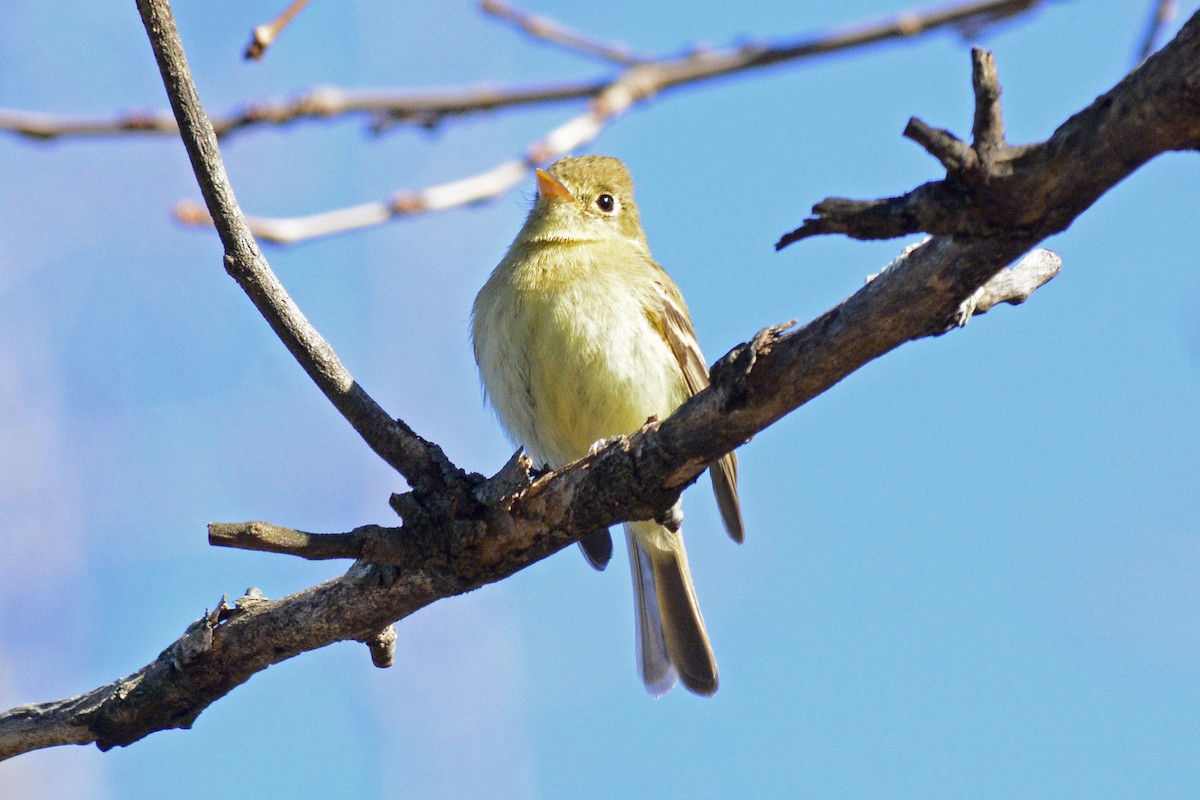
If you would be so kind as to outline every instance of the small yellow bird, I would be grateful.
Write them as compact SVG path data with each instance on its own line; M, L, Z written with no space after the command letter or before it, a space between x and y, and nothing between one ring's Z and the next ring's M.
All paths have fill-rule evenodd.
M586 455L595 443L639 429L652 415L662 419L709 383L708 370L678 286L652 258L634 199L630 173L618 159L590 156L562 159L545 171L537 170L538 195L524 226L474 301L472 329L473 346L485 391L509 435L524 447L536 465L556 468ZM639 672L648 691L656 697L671 689L677 676L690 691L711 696L718 688L717 667L693 587L681 533L651 520L625 523L636 602ZM737 459L731 452L710 467L711 479L727 532L740 543L743 527L736 485ZM602 570L611 555L612 541L602 530L579 543L591 564Z

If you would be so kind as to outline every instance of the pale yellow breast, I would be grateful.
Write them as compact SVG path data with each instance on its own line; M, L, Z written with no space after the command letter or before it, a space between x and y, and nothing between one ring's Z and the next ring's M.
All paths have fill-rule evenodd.
M556 466L585 455L594 441L635 430L651 416L665 417L689 395L674 354L650 321L654 272L623 260L630 268L616 271L589 247L560 247L552 260L543 253L510 252L477 298L473 326L476 354L486 391L505 428L537 461Z

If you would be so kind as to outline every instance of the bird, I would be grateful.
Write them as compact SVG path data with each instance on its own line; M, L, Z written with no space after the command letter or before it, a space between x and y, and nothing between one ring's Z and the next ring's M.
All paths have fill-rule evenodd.
M587 455L611 437L633 433L653 417L662 419L709 384L709 373L680 289L652 256L635 201L632 178L621 160L604 156L563 157L547 169L536 169L537 196L521 230L478 294L472 309L471 338L484 392L508 435L541 467L554 469ZM624 523L635 597L638 674L653 697L664 695L678 680L696 695L713 696L719 684L717 664L697 599L684 546L678 502L669 518ZM708 467L725 528L734 541L743 541L744 529L738 494L736 454L730 452ZM607 529L586 536L580 543L589 564L602 570L613 552Z

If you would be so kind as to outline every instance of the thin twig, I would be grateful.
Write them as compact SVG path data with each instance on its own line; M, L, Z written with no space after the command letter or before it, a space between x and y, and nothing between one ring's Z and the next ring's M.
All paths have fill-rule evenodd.
M774 45L749 44L723 51L703 51L676 58L645 62L629 67L595 94L588 110L572 118L527 147L523 156L461 179L421 189L401 190L388 199L301 217L278 218L259 216L248 218L252 229L261 239L279 244L293 244L313 238L374 226L397 218L414 216L492 199L518 185L533 168L580 148L594 140L609 123L633 107L668 90L789 61L859 47L894 38L912 36L975 18L1014 14L1035 7L1041 0L980 0L922 14L909 14L839 33ZM194 202L178 203L175 217L186 224L207 224L207 217Z
M532 37L558 45L573 51L619 65L630 65L648 60L635 55L628 45L607 43L573 30L550 18L521 10L501 0L481 0L480 9L486 13L512 23Z
M376 132L401 123L433 128L449 118L530 105L542 105L594 97L610 83L602 80L510 88L484 86L435 92L350 90L327 86L317 87L291 98L248 103L229 113L211 118L215 132L221 139L241 131L266 124L286 125L301 121L327 119L352 115L367 116ZM113 117L79 117L0 109L0 130L40 140L80 137L114 137L135 134L178 135L178 127L170 111L132 111Z
M306 5L309 0L294 0L276 19L269 23L257 26L253 29L251 40L244 53L244 58L248 60L261 60L267 49L274 41L282 31Z
M1164 30L1174 19L1178 11L1178 0L1152 0L1152 10L1137 58L1137 64L1143 61L1157 48L1158 42Z
M266 124L282 125L304 120L320 120L349 115L367 116L377 131L398 123L432 127L452 117L522 106L594 98L615 81L610 79L512 88L481 87L432 92L349 90L330 86L317 87L292 98L250 102L239 109L211 119L216 133L223 137L245 129ZM947 27L959 29L968 21L984 24L1032 10L1045 0L973 0L939 10L902 14L889 21L789 44L748 46L725 53L759 54L762 63L736 65L725 62L729 74L755 66L761 66L864 46L892 38L913 37ZM109 137L136 134L178 135L178 129L170 112L148 111L127 112L113 117L64 116L11 109L0 109L0 130L41 140L64 137ZM694 53L689 58L665 59L659 62L699 60L705 53ZM691 79L699 81L721 76L704 72ZM671 85L688 83L686 76Z
M598 136L606 122L624 113L653 90L640 82L641 74L634 68L599 94L587 111L567 121L527 147L523 157L504 162L487 170L462 179L417 190L398 192L390 199L302 217L275 218L251 216L246 218L250 228L259 239L279 244L292 244L318 237L377 225L394 218L415 216L492 199L515 187L537 166L556 159L583 146ZM196 202L184 201L175 206L177 220L189 224L212 224L209 215Z

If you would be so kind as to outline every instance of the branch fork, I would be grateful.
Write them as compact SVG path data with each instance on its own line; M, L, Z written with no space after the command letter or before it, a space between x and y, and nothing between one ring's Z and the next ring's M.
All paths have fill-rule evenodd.
M812 216L775 243L778 250L810 236L837 233L860 239L885 239L921 232L968 241L1008 241L1017 255L1047 236L1061 232L1102 194L1153 157L1167 151L1200 148L1200 115L1188 112L1200 106L1200 81L1196 78L1200 47L1200 15L1194 15L1174 40L1090 106L1067 120L1044 143L1016 146L1006 143L1000 103L1000 88L993 56L978 47L972 50L972 81L975 99L972 145L913 117L903 133L940 161L947 171L945 179L925 184L901 196L865 201L831 197L813 206Z
M945 180L926 184L902 196L865 202L833 197L813 206L813 215L798 228L784 235L775 246L778 250L809 236L838 233L861 239L892 238L919 232L952 236L985 237L1006 233L1014 200L1024 204L1025 197L1014 198L1007 190L1006 180L1013 175L1013 163L1029 149L1007 144L1000 101L1001 89L993 54L975 46L971 54L975 107L970 145L947 130L933 127L913 116L902 133L937 159L946 168Z

